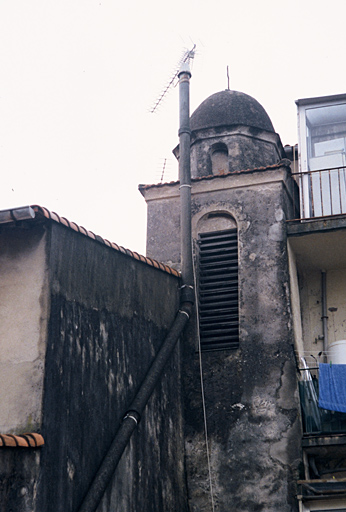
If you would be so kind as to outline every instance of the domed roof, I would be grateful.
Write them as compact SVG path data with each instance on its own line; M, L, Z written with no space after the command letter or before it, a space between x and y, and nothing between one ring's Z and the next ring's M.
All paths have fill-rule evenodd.
M268 115L262 106L255 99L248 95L237 91L228 90L224 90L208 97L193 113L190 120L190 127L192 131L208 128L212 128L222 126L227 126L242 125L272 132L275 132L272 123Z

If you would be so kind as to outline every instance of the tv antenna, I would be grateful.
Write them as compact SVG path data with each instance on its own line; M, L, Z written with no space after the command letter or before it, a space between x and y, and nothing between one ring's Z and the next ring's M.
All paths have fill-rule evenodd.
M166 168L167 159L165 157L162 170L161 178L160 182L161 181L162 184L163 182L164 176Z
M174 71L171 76L167 83L159 95L157 99L154 104L150 110L150 113L155 113L164 98L171 88L171 87L176 85L179 72L182 63L190 62L194 57L195 55L196 44L193 44L193 47L189 50L184 50L181 57L178 62L174 69Z
M170 158L163 157L159 160L155 174L155 182L158 183L163 184L161 183L173 181L176 179L174 171L172 167L172 162Z

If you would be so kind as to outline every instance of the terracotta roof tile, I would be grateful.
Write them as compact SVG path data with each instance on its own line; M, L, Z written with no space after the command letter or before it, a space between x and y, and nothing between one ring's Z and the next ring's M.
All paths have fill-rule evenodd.
M220 179L227 177L231 175L237 175L247 173L259 172L277 169L284 166L286 167L290 167L290 162L288 159L284 159L278 163L268 166L229 172L224 172L221 174L196 177L191 178L191 182L197 182L207 180ZM138 186L139 190L143 190L155 187L172 186L179 184L179 180L162 183L154 184L141 184Z
M92 239L113 249L137 260L161 270L176 277L180 277L180 272L162 263L160 263L132 251L109 241L80 226L75 223L70 221L64 217L59 216L58 214L38 205L33 205L29 207L20 208L20 210L30 210L30 215L27 216L26 220L31 220L42 218L49 219ZM0 219L3 223L10 222L14 222L15 217L12 214L18 209L14 208L15 209L6 210L0 213L3 214Z
M86 237L88 234L88 233L86 229L82 226L79 226L79 232L85 235Z
M96 236L93 232L88 230L87 233L87 235L88 237L93 239L96 240Z
M73 222L72 223L71 221L70 226L73 230L78 232L79 230L79 228L77 224Z
M41 434L34 433L27 433L20 435L4 434L0 434L0 447L27 448L36 448L44 445L44 440Z
M70 225L68 221L65 217L60 217L60 223L66 226L66 227L70 227Z

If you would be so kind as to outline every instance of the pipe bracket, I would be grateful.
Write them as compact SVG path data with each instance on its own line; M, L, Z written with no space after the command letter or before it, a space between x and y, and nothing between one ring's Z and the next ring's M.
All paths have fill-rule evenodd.
M123 418L123 421L129 418L130 419L131 419L138 425L139 422L141 418L140 414L137 411L133 410L129 410L125 415Z
M187 135L191 135L191 130L188 128L180 128L178 132L178 134L179 136L184 133L189 134Z

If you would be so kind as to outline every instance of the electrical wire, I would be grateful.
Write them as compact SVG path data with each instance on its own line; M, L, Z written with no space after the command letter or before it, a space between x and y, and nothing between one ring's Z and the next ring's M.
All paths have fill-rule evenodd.
M203 372L201 349L200 331L199 324L199 307L197 297L196 300L197 327L198 344L199 362L200 375L201 391L204 424L206 451L207 460L209 480L210 496L211 500L212 512L215 512L214 497L213 491L212 476L211 464L210 459L210 452L208 438L207 418L206 413L205 395L204 391ZM194 277L195 291L197 291L196 275L194 261L193 262L193 271Z

